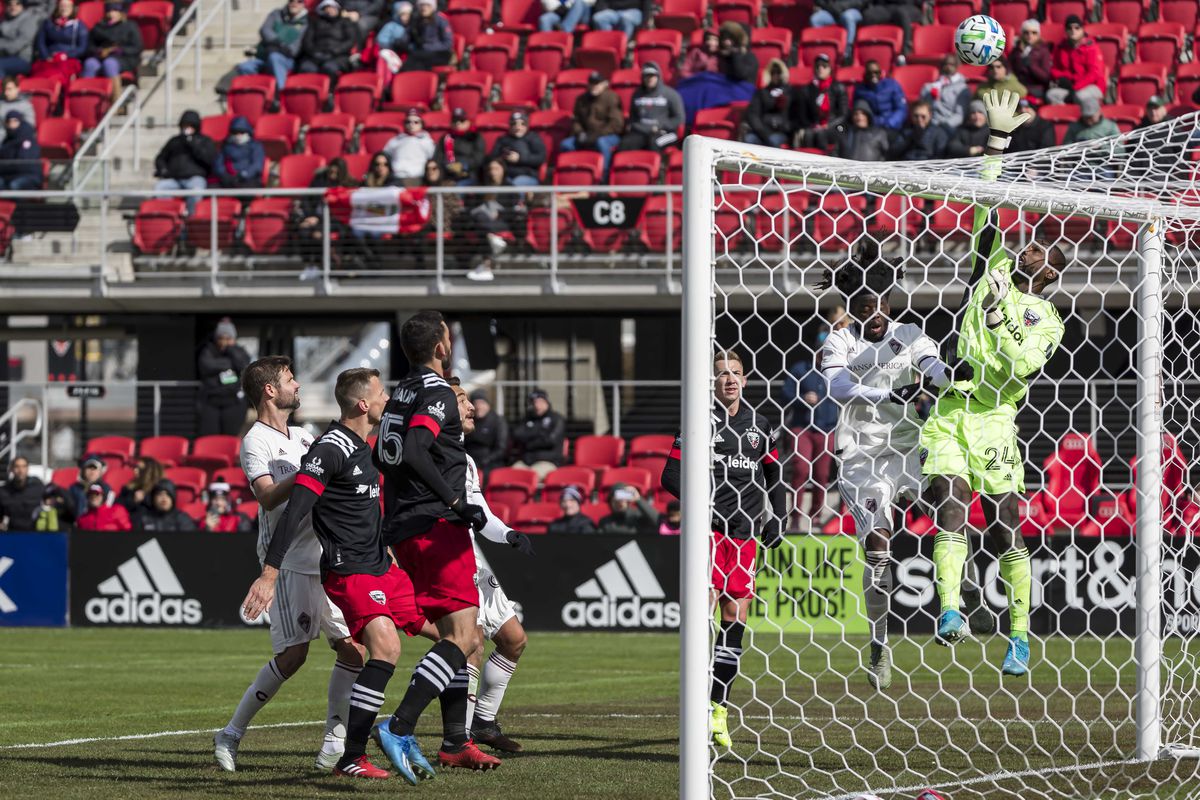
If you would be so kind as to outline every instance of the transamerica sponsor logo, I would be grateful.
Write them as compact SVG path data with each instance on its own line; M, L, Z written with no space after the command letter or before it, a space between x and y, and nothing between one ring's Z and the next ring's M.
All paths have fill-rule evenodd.
M562 620L570 628L675 628L679 626L680 608L678 602L667 601L661 585L636 542L629 542L616 550L615 557L595 570L595 576L581 584L574 590L578 600L567 602L562 609Z
M153 539L137 547L136 555L117 567L117 573L97 586L100 596L87 600L85 611L88 621L95 624L138 624L199 625L203 618L200 600L185 597L185 592L157 540Z

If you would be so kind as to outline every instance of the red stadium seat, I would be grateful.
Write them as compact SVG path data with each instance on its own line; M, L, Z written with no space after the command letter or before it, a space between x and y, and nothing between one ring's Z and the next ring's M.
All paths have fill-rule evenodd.
M544 254L551 252L552 246L552 230L557 232L557 246L561 248L565 243L569 242L574 228L574 211L561 205L557 209L556 224L551 222L551 212L549 208L539 206L530 209L528 217L526 241L535 253Z
M437 74L431 71L399 72L392 80L390 87L390 99L382 105L383 111L397 111L402 113L411 108L427 109L433 106L437 93L439 78Z
M541 502L539 503L526 503L516 507L512 515L512 525L524 533L533 534L546 534L548 525L562 516L561 511L556 503Z
M518 70L505 73L501 81L500 100L493 106L498 110L522 110L528 113L541 107L548 84L547 76L542 72L534 70Z
M486 487L486 496L489 502L496 501L515 507L522 505L531 501L537 489L538 475L533 470L508 467L502 467L494 470L488 475Z
M607 503L603 502L585 502L581 507L581 513L591 519L594 524L598 526L601 519L611 513L611 509Z
M356 182L361 181L369 170L371 161L376 153L372 152L361 152L357 153L343 153L341 157L345 162L347 166L347 174Z
M615 185L648 185L659 184L662 167L662 155L655 151L622 151L613 154L608 182Z
M939 65L947 53L954 53L954 38L957 26L951 25L934 24L915 26L912 32L912 51L906 60L908 65ZM897 72L904 67L896 67Z
M723 249L730 252L740 249L744 238L753 235L754 216L746 211L757 202L757 194L750 192L736 192L727 190L723 194L714 211L714 224L718 251Z
M1129 33L1127 28L1119 23L1100 22L1088 24L1087 33L1095 41L1101 52L1105 64L1110 72L1115 72L1119 65L1124 62L1129 42Z
M564 66L569 63L573 52L573 36L562 31L536 32L527 39L525 53L525 68L543 71L551 81L555 80Z
M481 134L484 140L485 152L490 153L496 140L507 132L509 126L510 112L503 111L482 112L474 117L474 129Z
M128 466L114 466L110 464L103 477L104 481L110 486L114 493L119 493L121 488L133 480L134 476L134 469Z
M770 59L777 58L787 63L792 63L791 53L793 45L793 33L790 29L775 27L763 27L751 29L750 46L752 51L758 59L760 66L765 66Z
M587 186L601 183L603 179L603 158L599 152L591 151L561 152L554 163L554 185L563 186Z
M1163 22L1170 22L1182 24L1188 31L1194 30L1198 21L1198 11L1200 7L1198 0L1159 0L1159 20Z
M235 466L225 469L219 469L211 473L209 482L224 482L230 485L230 493L235 502L239 503L255 499L246 477L235 457Z
M1200 62L1193 61L1176 66L1174 90L1176 100L1189 110L1194 108L1198 105L1191 100L1197 89L1200 89Z
M372 72L344 73L339 79L334 92L334 111L350 114L357 124L361 124L376 108L381 98L382 88L378 75Z
M803 236L804 228L803 214L809 201L805 193L792 191L785 193L772 192L764 195L760 201L761 213L755 217L755 236L759 249L771 252L780 252Z
M72 487L78 479L80 470L76 467L64 467L53 470L50 483L63 489L68 489Z
M217 434L198 437L192 444L191 453L183 459L183 465L197 467L206 471L211 472L231 467L238 463L241 440L237 436Z
M641 74L640 69L634 68L615 70L610 77L610 87L618 96L621 101L623 110L627 115L629 112L633 94L641 85Z
M878 61L886 73L891 71L896 56L903 52L904 32L900 27L891 25L867 25L858 28L854 45L854 59L856 64L864 65L871 60Z
M445 110L425 112L422 116L425 128L428 132L435 142L440 140L442 136L449 132L451 125L451 110L445 108Z
M41 158L51 160L65 160L73 157L78 146L83 129L82 121L69 116L63 117L51 117L39 122L37 131L38 143L41 149Z
M669 84L674 84L677 72L676 66L682 45L682 35L678 30L666 29L640 30L635 37L633 62L638 69L648 63L655 63L662 71L662 80Z
M921 91L924 85L936 79L938 75L937 67L927 64L911 64L897 67L896 66L891 75L902 87L906 98L911 104L920 98ZM919 27L914 30L914 36L926 28Z
M165 467L175 466L181 463L189 448L189 442L185 437L170 435L142 438L139 443L139 456L153 458Z
M542 4L537 0L503 0L500 4L500 21L497 29L519 33L531 33L537 30L538 18L543 11Z
M1069 433L1063 437L1055 453L1045 459L1043 465L1045 481L1041 497L1043 507L1050 519L1052 525L1071 528L1079 524L1087 513L1090 500L1099 489L1101 477L1101 462L1089 434ZM1020 467L1021 455L1012 453L1010 466Z
M259 506L258 501L250 500L238 504L236 508L238 512L247 516L256 526L258 522Z
M534 111L530 116L530 128L542 136L546 144L549 158L553 158L558 154L561 141L567 136L569 136L572 129L572 115L568 112L556 109Z
M1028 19L1037 18L1036 5L1031 9L1028 0L991 0L989 15L996 19L1004 28L1019 31L1021 25ZM960 17L956 19L939 19L936 21L956 26L966 17ZM915 37L918 29L914 29L914 51L915 49ZM1017 43L1010 40L1009 47Z
M587 90L587 80L591 70L585 69L570 69L559 72L553 88L553 106L568 113L573 113L574 103L578 96Z
M506 31L483 34L477 37L471 49L470 60L472 69L489 73L497 80L503 78L506 72L515 66L518 54L520 42L518 34Z
M588 501L595 490L596 484L595 472L591 468L575 466L560 467L549 473L543 481L542 498L544 502L558 502L562 492L567 486L574 486L580 490L584 501Z
M133 222L132 243L137 253L148 255L165 255L173 252L177 245L182 231L185 203L181 198L168 198L166 199L149 199L142 202Z
M1123 133L1128 132L1141 122L1144 112L1144 107L1130 104L1112 104L1102 106L1103 116L1115 122Z
M372 154L380 152L390 139L402 131L405 114L401 112L377 112L370 115L365 122L360 134L360 151Z
M640 462L644 459L649 458L668 457L673 450L675 437L668 434L648 434L634 437L629 444L629 455L628 459L631 466L641 466Z
M735 139L738 118L732 114L729 106L714 108L702 109L695 115L692 133L721 139Z
M209 137L219 144L228 137L229 127L236 115L225 113L227 114L210 115L202 118L201 123L200 132Z
M1056 143L1062 144L1065 133L1071 122L1078 120L1080 115L1079 106L1071 104L1062 105L1044 106L1038 111L1039 116L1051 122L1055 128Z
M610 254L621 250L632 234L631 230L615 227L598 227L594 228L584 225L577 208L572 205L572 212L575 218L575 223L586 252Z
M1046 0L1045 9L1045 20L1064 24L1068 16L1075 15L1086 21L1090 18L1089 9L1089 3L1085 0Z
M673 186L678 186L682 185L682 166L683 158L681 149L672 149L668 151L667 160L667 173L666 184Z
M643 497L650 497L653 487L654 481L650 472L643 467L611 467L604 472L600 484L600 492L602 497L606 497L616 484L628 484L636 488Z
M205 250L211 249L215 243L216 250L226 250L232 248L237 228L237 218L242 208L242 201L232 197L202 197L192 213L184 222L187 239L190 245ZM215 215L216 221L214 243L212 222Z
M939 24L952 24L956 26L967 17L981 13L982 5L981 0L934 0L934 23ZM998 0L992 0L992 8L996 6Z
M84 128L89 130L95 127L107 112L111 104L112 86L111 78L76 78L68 85L64 106L66 115L80 120Z
M443 107L448 109L463 108L470 117L474 115L485 108L490 97L493 80L490 74L476 70L453 72L446 79Z
M184 466L167 468L164 472L164 477L172 481L176 487L176 505L181 506L196 501L207 487L207 474L203 469Z
M809 217L809 235L821 250L846 250L861 235L864 225L863 213L866 200L860 196L849 197L839 194L829 194L821 198L819 207L814 204L814 209Z
M620 437L608 435L587 435L576 438L573 443L574 455L574 464L578 466L585 466L600 469L619 466L624 457L625 443Z
M1183 49L1186 33L1184 25L1178 22L1164 22L1144 23L1138 30L1135 56L1137 61L1164 64L1173 64L1178 58Z
M273 102L276 95L276 86L274 78L269 75L238 75L232 79L227 95L227 111L235 115L246 116L253 126L259 119Z
M310 186L317 171L323 168L326 164L326 160L323 156L312 154L287 155L279 161L279 188L306 188Z
M19 87L22 92L28 94L35 111L35 116L39 122L47 118L53 113L57 111L61 97L63 84L56 79L50 78L41 78L21 77L19 81Z
M751 27L757 26L761 7L761 0L712 0L713 25L718 26L725 22L735 22L744 26Z
M845 29L837 26L827 26L819 28L805 28L801 31L798 58L799 62L811 66L814 62L817 55L823 54L829 56L832 62L836 64L840 62L842 53L846 51L847 34Z
M279 113L261 116L255 126L255 137L263 146L266 157L276 162L294 152L300 130L300 118L293 114Z
M120 463L130 463L134 456L136 444L134 440L130 437L114 435L94 438L90 439L84 449L84 453L97 455L106 458L114 458Z
M339 156L346 150L351 142L355 126L354 117L347 113L335 112L314 115L309 124L305 140L306 152L324 156L327 161Z
M330 91L330 79L328 75L317 73L301 73L290 75L284 88L279 92L280 102L280 110L297 115L303 124L308 124L311 119L323 110Z
M577 68L598 71L606 77L619 67L624 59L628 43L625 33L618 31L604 31L592 30L584 33L574 53L573 62Z
M175 11L173 3L168 0L139 0L129 5L128 18L137 24L141 35L144 52L156 52L164 46L167 33L170 28Z
M1150 8L1150 0L1105 0L1102 9L1102 19L1107 22L1112 22L1124 24L1130 32L1136 35L1144 15Z
M287 246L291 229L290 220L292 205L291 199L286 197L255 198L250 204L245 218L244 243L251 253L264 255L281 253Z
M490 20L490 0L454 0L443 12L449 21L451 29L456 36L461 36L469 44L473 43L484 30Z
M664 0L659 4L660 10L654 18L655 29L675 29L685 36L703 27L704 21L708 13L708 0Z
M1163 95L1170 65L1163 63L1152 63L1134 62L1134 63L1122 65L1117 81L1117 102L1144 106L1151 96Z
M676 194L672 199L673 204L668 214L668 200L665 194L650 195L643 207L640 221L638 225L639 239L648 251L659 253L667 251L669 231L672 251L678 255L681 251L681 231L682 227L681 206L681 198Z

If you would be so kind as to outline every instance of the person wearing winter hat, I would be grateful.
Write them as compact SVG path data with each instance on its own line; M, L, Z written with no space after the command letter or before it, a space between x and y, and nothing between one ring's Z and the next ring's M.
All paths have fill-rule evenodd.
M333 80L351 69L350 55L361 44L359 29L356 23L342 14L341 5L335 0L320 0L315 14L309 14L307 27L302 38L296 71L300 73L319 73L328 75Z
M241 373L251 360L246 350L237 344L237 331L230 318L223 318L216 326L212 337L200 350L197 361L197 377L202 381L198 397L198 436L215 434L238 435L245 420L247 404L240 385Z
M528 413L524 421L513 429L512 436L521 459L516 466L534 470L541 479L563 463L563 445L566 434L566 420L561 414L553 410L547 393L538 387L529 393Z
M245 116L236 116L231 123L228 136L222 145L217 157L215 172L222 188L261 188L263 184L263 176L265 157L263 145L253 138L253 127ZM250 198L245 198L243 202L248 202Z
M946 158L958 158L978 156L983 154L988 140L989 132L987 110L982 100L973 100L969 103L967 114L963 124L954 132L946 149Z
M509 431L507 422L502 415L494 412L487 391L478 388L469 395L469 399L473 405L475 414L473 432L467 435L464 442L467 453L473 458L481 472L486 476L493 469L504 466L509 444Z
M205 189L217 155L216 142L200 131L201 117L197 111L189 109L182 113L179 124L180 133L168 140L155 158L155 176L159 178L155 186L156 191ZM200 198L196 195L186 198L188 214L193 212Z
M206 531L232 533L249 533L252 529L251 520L235 508L228 483L221 481L211 483L207 489L208 503L203 517L199 520L201 529Z
M101 21L90 31L88 57L83 61L82 77L89 78L101 75L112 79L112 97L114 101L121 91L120 74L139 70L143 44L139 26L126 18L125 7L122 2L110 0L104 6L105 14Z
M34 190L42 188L43 175L40 157L40 147L34 127L24 119L21 110L11 109L4 114L3 122L4 138L0 143L0 190Z
M107 505L105 500L108 493L105 484L96 483L86 487L86 507L75 523L80 530L103 531L130 531L132 527L129 515L122 505Z
M1046 101L1051 104L1077 103L1086 98L1101 100L1107 88L1103 58L1097 43L1086 34L1083 23L1079 16L1072 14L1065 21L1065 39L1054 47L1050 75L1053 87L1046 91Z
M435 0L416 0L416 12L408 25L406 38L407 56L401 71L427 71L439 66L446 66L450 64L453 56L453 33L447 16L439 12Z
M678 131L685 121L685 110L683 100L677 91L663 82L661 70L656 62L647 62L641 68L641 82L630 98L630 108L625 133L620 142L620 150L659 150L677 144L679 140Z
M177 507L177 493L175 483L168 479L163 479L152 488L149 506L136 512L132 520L133 529L141 531L166 532L195 531L197 526L194 521Z
M583 497L581 490L574 485L565 487L559 497L559 506L564 515L551 522L547 528L547 534L591 534L596 532L596 527L591 518L581 512Z
M680 78L686 79L703 72L719 72L719 55L720 39L716 30L707 28L703 33L701 42L688 49L679 71Z
M575 99L573 110L572 133L562 140L560 147L562 151L593 150L599 151L603 158L603 178L606 182L612 154L620 142L625 123L625 119L620 98L610 87L608 79L598 71L592 71L588 79L588 88ZM648 63L644 69L654 65Z
M1088 141L1101 138L1120 135L1120 130L1114 121L1104 117L1099 99L1088 97L1079 101L1080 118L1069 125L1065 133L1063 141L1064 145L1082 141Z

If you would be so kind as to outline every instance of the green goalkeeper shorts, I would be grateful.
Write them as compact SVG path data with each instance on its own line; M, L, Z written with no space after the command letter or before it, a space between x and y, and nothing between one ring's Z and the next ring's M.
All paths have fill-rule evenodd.
M923 476L960 476L967 480L973 491L989 495L1024 492L1024 467L1015 419L1017 409L1011 405L983 406L975 401L970 403L960 395L950 394L939 399L922 429L920 439Z

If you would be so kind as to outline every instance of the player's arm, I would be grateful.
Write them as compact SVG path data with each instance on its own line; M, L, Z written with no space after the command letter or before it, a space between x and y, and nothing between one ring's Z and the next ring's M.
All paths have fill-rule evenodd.
M957 360L952 367L940 358L934 340L921 332L910 348L912 366L922 374L935 388L940 389L959 381L973 380L974 368L964 360Z
M478 532L487 539L497 543L508 544L527 555L534 555L532 543L526 534L513 530L506 523L493 513L481 489L477 480L468 484L466 503L482 508L487 518L486 524ZM478 469L468 455L470 469L478 476Z
M789 514L788 507L788 493L782 477L782 466L779 459L778 448L778 433L776 432L769 441L761 461L762 473L767 489L771 510L771 514L764 524L761 539L764 546L772 549L780 544Z
M295 475L290 475L277 482L270 472L270 463L272 455L270 446L263 440L253 438L248 441L243 439L240 455L242 469L259 505L268 510L273 510L287 501L293 487Z
M849 354L845 340L841 335L830 335L822 347L821 364L821 373L826 381L829 395L841 405L851 402L875 404L889 400L889 393L886 389L865 386L854 379L848 368Z
M677 499L681 498L681 469L680 465L681 451L681 433L677 433L661 475L661 483L664 489Z
M432 411L436 400L442 400L440 411L449 422L452 415L457 416L457 399L447 386L446 396L430 395L429 409L414 413L403 439L403 459L421 481L452 511L479 532L486 525L487 517L481 507L467 502L464 489L462 495L450 486L435 463L432 454L432 449L443 424Z
M1003 360L1007 362L1014 378L1021 379L1027 378L1043 368L1045 364L1057 349L1064 333L1064 326L1057 312L1051 312L1048 319L1043 319L1030 326L1024 326L1024 330L1019 339L1010 328L998 321L994 327L989 319L988 329Z

